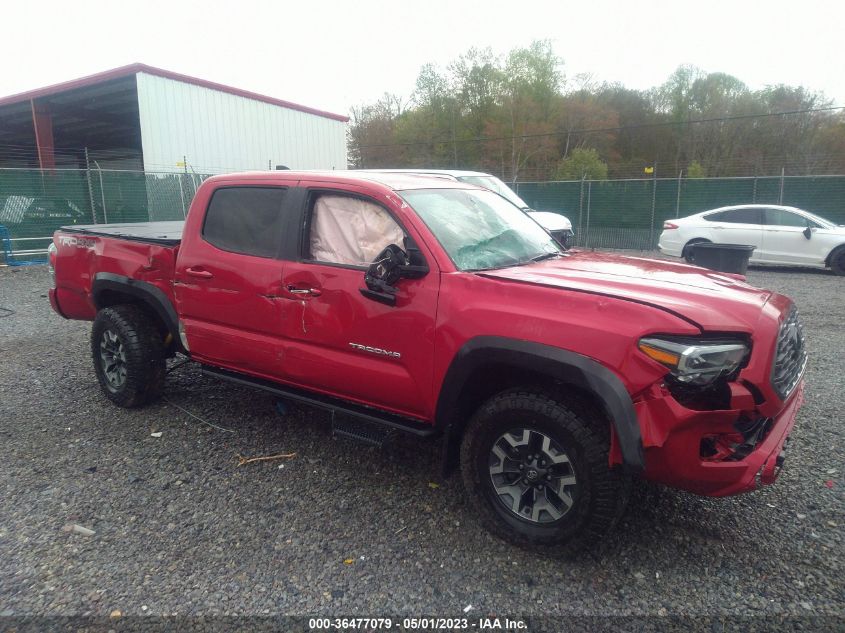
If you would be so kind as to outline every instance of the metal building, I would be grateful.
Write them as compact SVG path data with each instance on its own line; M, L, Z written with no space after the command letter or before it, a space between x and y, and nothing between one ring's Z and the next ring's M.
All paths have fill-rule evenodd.
M346 169L346 118L348 117L141 64L134 64L98 74L0 99L0 167L53 169L62 167L86 168L95 160L98 168L164 172L216 173L224 171L266 169L281 165L296 169Z

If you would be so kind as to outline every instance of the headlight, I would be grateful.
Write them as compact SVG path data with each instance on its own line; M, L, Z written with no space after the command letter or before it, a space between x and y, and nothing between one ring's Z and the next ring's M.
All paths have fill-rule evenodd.
M686 384L702 386L710 384L721 376L730 374L740 367L748 355L749 349L743 342L715 341L674 340L658 338L644 338L639 341L638 347L646 355L669 368L672 375L679 381Z

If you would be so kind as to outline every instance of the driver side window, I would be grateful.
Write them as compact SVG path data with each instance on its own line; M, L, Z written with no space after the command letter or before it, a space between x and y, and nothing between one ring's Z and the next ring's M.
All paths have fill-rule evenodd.
M783 209L771 208L766 208L765 213L766 225L777 226L798 227L803 228L808 226L808 220L802 216ZM814 222L809 225L812 226Z
M308 241L309 257L315 261L348 266L367 267L388 244L402 245L405 235L403 230L387 211L379 205L364 199L346 195L330 194L320 194L312 201Z

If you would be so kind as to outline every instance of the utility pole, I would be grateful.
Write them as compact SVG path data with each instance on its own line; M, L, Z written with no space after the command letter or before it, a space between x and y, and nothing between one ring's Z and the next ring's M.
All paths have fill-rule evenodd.
M681 193L681 191L683 170L682 168L679 172L677 184L676 210L676 218L680 217L679 216L679 212Z
M584 185L586 178L586 172L583 172L580 186L579 205L578 232L579 233L578 237L580 237L582 232L583 222L583 214L584 192Z
M590 222L591 202L591 190L592 180L588 181L587 198L586 230L584 232L584 248L588 248L588 242Z
M107 212L105 196L104 192L102 170L96 160L94 162L98 170L100 188L103 208L104 220L105 223L108 223L108 219Z
M91 183L90 164L88 148L85 146L84 151L86 167L86 179L93 223L96 224L97 220L94 199L92 181Z
M652 250L654 243L654 225L655 215L656 199L657 165L657 161L655 161L652 167L652 179L653 183L651 212L650 233L649 249Z

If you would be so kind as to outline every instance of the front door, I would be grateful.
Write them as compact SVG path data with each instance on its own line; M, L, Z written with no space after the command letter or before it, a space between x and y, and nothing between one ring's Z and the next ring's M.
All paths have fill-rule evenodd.
M429 273L419 279L399 279L396 306L389 306L366 297L361 294L366 268L388 244L394 243L403 248L406 230L398 221L398 210L376 202L355 185L341 186L328 190L315 184L308 193L300 262L286 262L283 286L288 299L288 314L285 322L287 341L285 364L288 381L336 396L419 418L430 418L434 413L428 410L432 385L435 322L439 285L439 278L432 258L428 256Z
M816 249L818 241L813 242L811 232L809 240L804 233L808 227L819 229L819 225L800 215L784 209L776 208L766 208L764 212L765 226L763 233L763 243L761 251L761 260L771 262L789 264L818 264L823 257Z
M283 204L287 190L281 187L220 187L213 192L199 236L190 236L190 244L184 244L177 263L175 291L179 312L192 357L201 362L271 378L282 377L284 299L281 293L284 264L279 256L283 227Z

